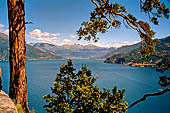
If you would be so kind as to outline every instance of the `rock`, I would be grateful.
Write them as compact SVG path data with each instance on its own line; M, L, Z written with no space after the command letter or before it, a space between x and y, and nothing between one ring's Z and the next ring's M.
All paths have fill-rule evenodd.
M6 93L1 90L0 91L0 113L18 113L17 109L14 103L13 102Z
M0 90L2 90L2 85L1 74L1 66L0 68Z

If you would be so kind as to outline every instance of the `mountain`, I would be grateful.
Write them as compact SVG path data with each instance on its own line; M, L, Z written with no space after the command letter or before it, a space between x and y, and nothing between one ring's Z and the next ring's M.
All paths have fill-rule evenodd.
M62 56L66 58L105 58L100 56L103 56L112 51L116 49L112 47L111 48L101 47L96 46L92 44L85 45L75 44L71 44L73 45L66 44L61 46L45 43L31 43L33 44L29 44L32 46L43 51L53 53L51 54L56 54Z
M34 47L31 47L33 46L27 44L26 47L26 59L31 60L37 60L52 59L59 59L63 58L57 55L52 54L48 52L42 51ZM8 60L9 52L9 43L8 36L6 34L0 33L0 59L1 61L5 61Z
M132 45L123 46L119 48L118 48L111 52L106 55L105 54L105 58L111 56L115 54L125 54L131 52L131 51L137 49L135 48L140 48L141 44L140 42Z
M158 53L145 57L143 57L140 52L140 43L133 45L129 46L125 46L118 49L113 52L112 54L108 55L107 60L106 58L105 63L115 63L128 65L132 65L136 66L138 65L145 66L142 64L145 64L149 66L155 66L155 64L161 61L164 61L166 57L170 57L170 36L168 36L168 37L160 39L160 43L156 45L156 52Z

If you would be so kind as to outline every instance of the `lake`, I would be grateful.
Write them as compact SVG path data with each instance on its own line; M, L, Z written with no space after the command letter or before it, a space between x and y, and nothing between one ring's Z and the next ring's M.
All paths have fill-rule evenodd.
M164 88L157 85L159 78L160 75L170 75L170 71L168 71L162 74L158 72L156 72L154 68L147 68L133 67L116 64L106 64L101 60L94 60L82 59L80 60L76 59L78 60L73 60L73 63L77 70L81 68L82 64L86 64L89 70L90 69L91 70L93 74L99 73L102 75L97 79L96 84L98 84L101 89L105 88L110 89L112 89L115 84L119 89L125 88L125 94L126 98L125 99L129 104L134 101L140 98L145 94L148 93L161 91L159 90ZM54 78L55 80L55 75L59 72L58 69L61 65L66 63L66 60L61 60L51 61L46 60L42 61L27 61L27 67L28 87L29 108L34 109L36 113L46 113L46 111L42 108L45 104L44 100L43 100L42 96L50 93L50 86L53 86ZM170 92L160 96L150 97L145 101L138 104L128 110L127 113L170 113ZM9 90L9 63L7 62L0 62L0 65L2 69L2 75L3 89L7 94Z

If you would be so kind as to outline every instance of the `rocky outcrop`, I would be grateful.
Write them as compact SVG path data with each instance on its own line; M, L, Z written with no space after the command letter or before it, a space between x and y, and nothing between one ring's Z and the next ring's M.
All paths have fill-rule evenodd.
M0 90L2 90L2 86L1 75L1 66L0 68Z
M18 113L17 109L14 103L13 102L6 93L1 90L0 91L0 113Z

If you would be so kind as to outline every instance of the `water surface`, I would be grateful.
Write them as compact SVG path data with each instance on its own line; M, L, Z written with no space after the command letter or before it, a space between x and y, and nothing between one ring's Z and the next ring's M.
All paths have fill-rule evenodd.
M99 73L102 75L97 79L96 84L98 84L101 89L103 88L112 89L115 84L119 89L125 88L125 94L126 98L125 99L129 104L135 100L141 98L144 94L153 92L157 92L161 89L164 89L157 84L159 75L160 76L161 75L167 74L165 75L170 75L170 71L167 72L162 74L158 72L156 72L154 68L146 68L134 67L126 66L115 64L106 64L102 62L104 61L98 60L92 60L83 59L79 60L73 60L73 63L77 70L81 68L82 64L87 64L88 68L92 70L93 74ZM59 60L53 61L42 60L40 61L27 61L27 65L28 87L28 91L29 105L30 109L34 109L36 113L46 113L43 107L45 103L42 97L44 95L50 93L50 86L52 86L55 78L55 75L59 72L58 69L61 65L66 63L66 61ZM160 96L153 97L149 97L146 101L142 102L130 109L129 109L127 113L170 113L170 92ZM8 62L0 62L0 66L2 67L3 86L3 90L8 93L9 89L9 66Z

